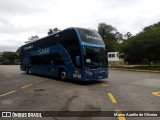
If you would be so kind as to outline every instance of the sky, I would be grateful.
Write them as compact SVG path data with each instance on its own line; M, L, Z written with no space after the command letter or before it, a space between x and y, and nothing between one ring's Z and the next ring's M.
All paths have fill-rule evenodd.
M160 0L0 0L0 52L7 51L16 51L20 46L24 45L30 36L38 35L41 38L47 36L47 33L50 28L54 28L56 27L62 30L69 27L79 27L97 29L99 23L105 23L116 27L119 32L123 34L130 32L134 35L142 31L144 27L151 25L160 21Z

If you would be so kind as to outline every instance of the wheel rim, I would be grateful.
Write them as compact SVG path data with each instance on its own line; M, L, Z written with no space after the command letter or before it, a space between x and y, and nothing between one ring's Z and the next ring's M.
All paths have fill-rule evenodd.
M66 72L64 71L62 72L61 73L61 78L62 80L66 80Z
M30 75L31 73L31 71L29 67L28 72Z
M29 70L28 72L28 68L26 68L26 72L28 75Z

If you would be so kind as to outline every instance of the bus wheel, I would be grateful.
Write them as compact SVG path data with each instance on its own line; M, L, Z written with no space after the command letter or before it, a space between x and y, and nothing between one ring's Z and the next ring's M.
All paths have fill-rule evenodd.
M26 70L26 74L29 74L29 68L27 66Z
M26 74L31 74L31 71L29 67L27 67L26 70Z
M32 74L31 70L32 69L28 68L28 74Z
M66 71L62 70L60 74L60 79L62 80L66 80L67 75Z

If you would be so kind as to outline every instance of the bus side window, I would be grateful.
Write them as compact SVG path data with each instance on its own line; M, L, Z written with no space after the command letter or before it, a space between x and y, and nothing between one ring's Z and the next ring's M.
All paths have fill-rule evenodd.
M58 65L64 65L64 62L61 56L59 55L61 54L53 54L51 58L51 59L53 62L53 64Z
M30 58L31 64L41 64L42 63L41 58L41 56L31 56Z
M74 66L79 69L82 69L82 62L80 54L80 50L79 46L73 46L69 48L68 48L67 52L68 51Z
M51 59L50 55L45 55L41 57L42 64L49 65L51 65Z
M77 45L79 44L78 38L76 32L73 30L68 30L59 34L59 44L62 44L64 48L66 48L70 46Z

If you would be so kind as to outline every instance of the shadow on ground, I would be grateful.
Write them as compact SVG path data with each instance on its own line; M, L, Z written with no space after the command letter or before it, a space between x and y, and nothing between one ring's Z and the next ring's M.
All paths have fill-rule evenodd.
M98 84L106 82L105 80L100 80L86 81L80 81L76 80L68 79L64 81L65 80L61 80L56 77L52 77L43 75L36 74L32 74L30 75L37 76L47 78L58 81L61 81L63 84L63 82L68 83L80 85L84 85L82 86L87 85L87 86L90 85ZM21 73L27 75L29 74L23 73Z

